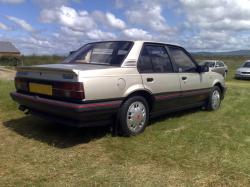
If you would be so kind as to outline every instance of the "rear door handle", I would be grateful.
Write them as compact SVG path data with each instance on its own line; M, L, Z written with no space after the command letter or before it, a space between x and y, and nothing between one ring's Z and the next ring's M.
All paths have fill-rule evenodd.
M185 75L184 77L183 75L182 80L184 80L184 81L188 79Z
M153 82L155 80L152 78L147 78L147 82Z

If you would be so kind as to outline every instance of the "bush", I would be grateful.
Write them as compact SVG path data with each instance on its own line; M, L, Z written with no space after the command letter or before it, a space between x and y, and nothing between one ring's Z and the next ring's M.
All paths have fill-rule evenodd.
M22 66L20 65L27 66L34 65L47 64L51 64L58 63L62 61L64 57L55 55L49 56L40 56L33 55L29 56L21 56L20 59L19 59L15 57L11 57L3 56L5 57L0 57L0 66Z
M62 61L64 57L62 56L53 55L49 56L45 55L41 56L32 55L30 56L22 56L23 65L26 66L34 65L47 64L53 64L58 63Z
M0 57L0 66L17 66L21 64L21 60L15 57L14 57L2 56L4 57Z

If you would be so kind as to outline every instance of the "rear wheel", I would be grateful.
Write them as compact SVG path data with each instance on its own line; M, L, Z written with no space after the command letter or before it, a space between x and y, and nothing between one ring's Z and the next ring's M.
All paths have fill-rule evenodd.
M148 123L149 117L149 108L146 99L140 96L135 96L126 100L121 107L118 115L119 121L119 130L121 134L121 135L128 136L134 136L139 134L143 132L146 127Z
M214 86L210 93L209 98L208 104L207 105L207 109L212 111L215 110L219 109L221 102L222 97L221 96L221 90L218 86Z

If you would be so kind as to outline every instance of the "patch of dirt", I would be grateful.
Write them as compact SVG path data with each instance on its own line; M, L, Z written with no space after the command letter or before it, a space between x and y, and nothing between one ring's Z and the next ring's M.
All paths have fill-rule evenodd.
M0 68L0 79L9 80L14 80L15 75L16 71L8 69L1 67Z

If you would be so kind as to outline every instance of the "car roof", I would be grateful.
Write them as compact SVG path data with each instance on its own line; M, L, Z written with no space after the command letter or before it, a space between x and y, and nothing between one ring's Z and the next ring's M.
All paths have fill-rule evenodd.
M95 43L110 42L119 42L123 41L138 43L151 43L162 44L172 46L180 47L182 48L181 46L177 44L173 44L169 43L156 41L152 40L106 40L108 41L104 40L103 41L89 42L90 43Z

